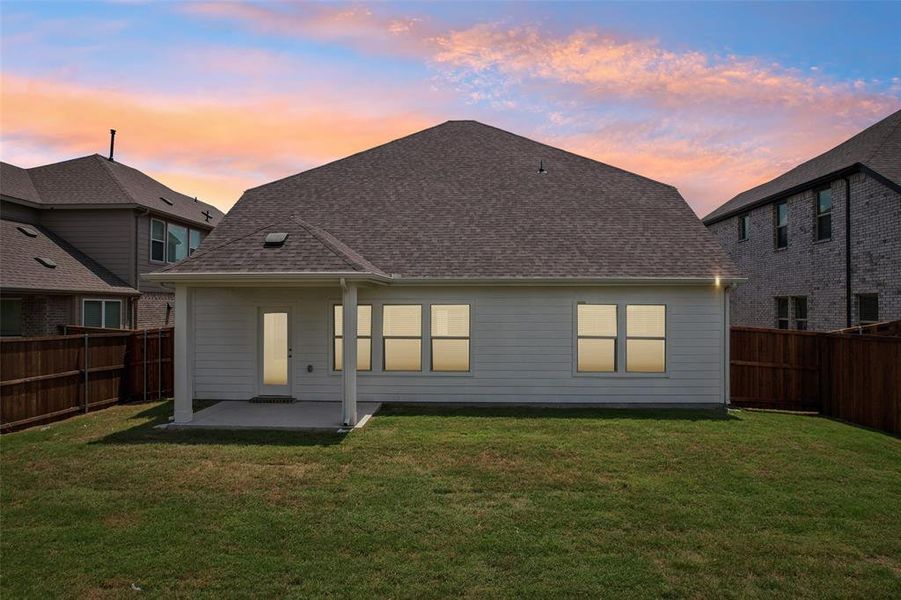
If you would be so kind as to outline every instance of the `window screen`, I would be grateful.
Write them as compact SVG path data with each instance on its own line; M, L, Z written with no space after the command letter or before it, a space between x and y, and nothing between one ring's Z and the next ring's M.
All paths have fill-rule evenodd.
M780 297L775 298L776 306L776 327L779 329L789 329L789 305L788 298Z
M807 297L796 296L792 298L792 302L794 310L795 328L799 330L808 330L808 312Z
M816 237L817 241L827 240L831 238L832 234L832 193L831 188L825 188L816 192Z
M357 305L357 371L371 371L372 325L372 305ZM333 363L336 371L341 371L343 367L343 305L335 305L333 314L334 330L334 356Z
M82 325L88 327L103 327L103 302L98 300L85 300L83 307L83 314Z
M862 294L858 296L858 312L859 322L862 324L879 322L879 314L878 295L874 294Z
M167 261L171 263L179 261L187 257L188 253L188 229L182 225L168 224L168 248Z
M738 217L738 223L739 227L738 236L739 241L747 240L749 235L750 217L749 215L745 214Z
M780 201L775 204L775 248L786 248L788 244L788 214L786 201Z
M152 261L159 262L165 262L166 238L166 224L162 221L151 219L151 238L150 257Z
M194 253L199 247L202 241L204 236L202 232L191 228L189 236L189 255Z
M441 372L468 372L470 368L470 307L466 305L431 305L431 365L432 371Z
M385 371L421 371L422 367L421 357L422 309L421 305L384 305L383 310L383 359Z
M616 368L617 306L613 305L579 304L577 308L577 372L614 372Z
M83 302L82 321L82 325L86 327L109 328L121 328L122 306L120 300L86 300Z
M626 310L626 366L628 372L665 372L665 367L666 310L664 305L627 305Z
M0 300L0 335L5 336L19 336L22 332L21 326L22 300L18 298L4 298Z

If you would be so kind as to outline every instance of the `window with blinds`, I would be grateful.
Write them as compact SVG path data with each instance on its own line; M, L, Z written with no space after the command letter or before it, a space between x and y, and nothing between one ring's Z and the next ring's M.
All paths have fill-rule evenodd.
M665 372L666 366L666 309L664 305L627 305L626 310L626 367L628 372Z
M385 371L422 371L422 309L421 305L383 305L383 320L382 330L383 342L383 367Z
M583 304L577 304L577 372L616 372L617 309L617 305Z
M431 335L431 370L437 372L468 372L470 368L470 305L430 305Z

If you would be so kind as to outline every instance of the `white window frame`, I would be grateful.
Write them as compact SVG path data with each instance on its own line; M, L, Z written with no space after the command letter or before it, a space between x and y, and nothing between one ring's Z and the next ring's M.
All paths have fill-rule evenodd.
M167 245L168 223L162 219L152 218L150 220L149 233L149 241L150 239L148 250L150 263L155 264L166 264L167 252ZM153 259L153 246L154 240L163 243L163 255L162 260ZM153 223L155 222L162 223L163 227L163 240L156 240L153 236Z
M359 320L357 339L369 339L370 343L369 356L370 369L363 369L357 368L357 373L369 373L375 371L374 354L374 344L375 332L374 328L375 318L375 306L370 302L362 303L358 303L358 309L362 306L370 306L370 336L361 336L359 333ZM335 331L337 322L335 316L336 308L341 306L343 315L343 302L331 303L330 335L331 347L331 353L330 364L332 373L341 373L343 369L338 370L335 359L336 355L336 343L338 339L342 339L342 345L344 337L342 324L342 336L336 336Z
M575 343L574 356L575 358L573 368L576 373L580 375L607 375L616 373L620 371L619 342L620 324L620 305L612 302L592 301L577 301L574 310L574 325ZM614 344L614 361L613 370L609 371L591 371L579 369L579 347L578 342L582 339L612 339ZM616 331L617 335L611 336L579 335L579 318L578 313L579 311L578 306L613 306L615 310Z
M96 327L85 325L85 306L86 302L101 302L101 326L98 328L109 329L122 329L124 317L124 306L121 299L95 298L83 298L81 308L81 321L82 327ZM118 303L120 307L119 312L119 322L118 327L112 328L106 327L106 303Z
M664 303L652 302L626 302L623 307L624 329L624 341L623 345L624 357L623 367L626 373L633 375L664 375L668 373L669 362L669 334L670 322L668 305ZM628 367L628 344L630 339L639 340L662 340L664 343L663 361L664 359L663 369L659 371L630 371ZM630 336L628 332L628 308L631 306L656 306L663 307L664 311L664 331L662 337L656 336Z
M381 363L380 367L382 372L393 374L420 374L426 372L423 348L427 347L427 340L430 347L430 320L430 312L427 308L429 305L423 302L411 302L389 301L381 304L380 311L381 315L380 322L380 327ZM386 336L384 333L384 310L386 306L418 306L420 309L420 336ZM386 369L386 341L391 339L418 339L420 342L420 360L419 369L413 370L408 370ZM431 358L429 355L429 362Z
M427 315L425 315L425 321L428 325L428 356L429 372L440 375L466 375L472 373L473 367L472 342L472 332L473 310L471 303L465 302L453 302L438 301L428 303L427 308ZM432 306L467 306L468 310L468 336L433 336L431 332L432 328ZM468 343L468 369L464 371L439 371L434 369L434 348L433 341L436 340L461 340L465 339Z

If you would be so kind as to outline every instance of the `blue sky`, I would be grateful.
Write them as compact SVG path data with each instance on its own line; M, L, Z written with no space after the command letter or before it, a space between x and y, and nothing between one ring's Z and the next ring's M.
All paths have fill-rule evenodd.
M2 10L2 159L26 166L105 150L109 127L117 127L120 158L175 187L228 209L242 190L453 118L473 118L676 185L700 215L732 196L826 149L901 107L901 3L478 3L281 4L250 2L141 3L3 2Z

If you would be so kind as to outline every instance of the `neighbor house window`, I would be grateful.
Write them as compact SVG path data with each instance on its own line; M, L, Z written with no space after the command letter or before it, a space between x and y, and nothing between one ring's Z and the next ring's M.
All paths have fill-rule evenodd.
M775 298L776 306L776 327L779 329L789 329L789 302L788 298L782 297Z
M775 247L778 249L787 247L788 243L788 215L787 202L783 200L775 204L774 212L775 224Z
M0 336L20 336L22 333L22 300L19 298L2 298L0 301Z
M800 330L808 330L808 312L807 297L796 296L792 298L793 309L794 313L795 329Z
M166 222L155 219L151 219L151 261L156 262L165 262L166 242Z
M865 324L874 323L879 321L879 314L878 295L874 294L857 294L858 310L858 320L860 324Z
M750 218L750 214L745 214L738 217L738 241L743 241L747 240L749 236Z
M438 372L468 372L470 368L470 307L466 305L431 305L430 311L431 329L431 370Z
M82 325L86 327L111 328L121 328L121 320L122 308L120 300L86 300L83 301L82 320Z
M372 305L357 305L357 370L364 371L371 370ZM343 367L343 305L335 305L333 314L334 324L333 363L335 371L341 371Z
M169 223L167 228L168 232L167 259L169 263L180 261L188 256L188 228L184 226Z
M577 372L616 372L617 309L617 305L577 304Z
M825 188L816 191L816 240L819 241L832 239L832 193L831 188Z
M191 229L189 233L189 255L193 254L199 247L204 237L203 232L195 229Z
M665 365L666 310L664 305L626 305L626 369L630 372L665 372Z
M421 371L422 366L421 359L422 345L421 341L422 331L422 307L418 305L383 305L383 366L385 371Z

